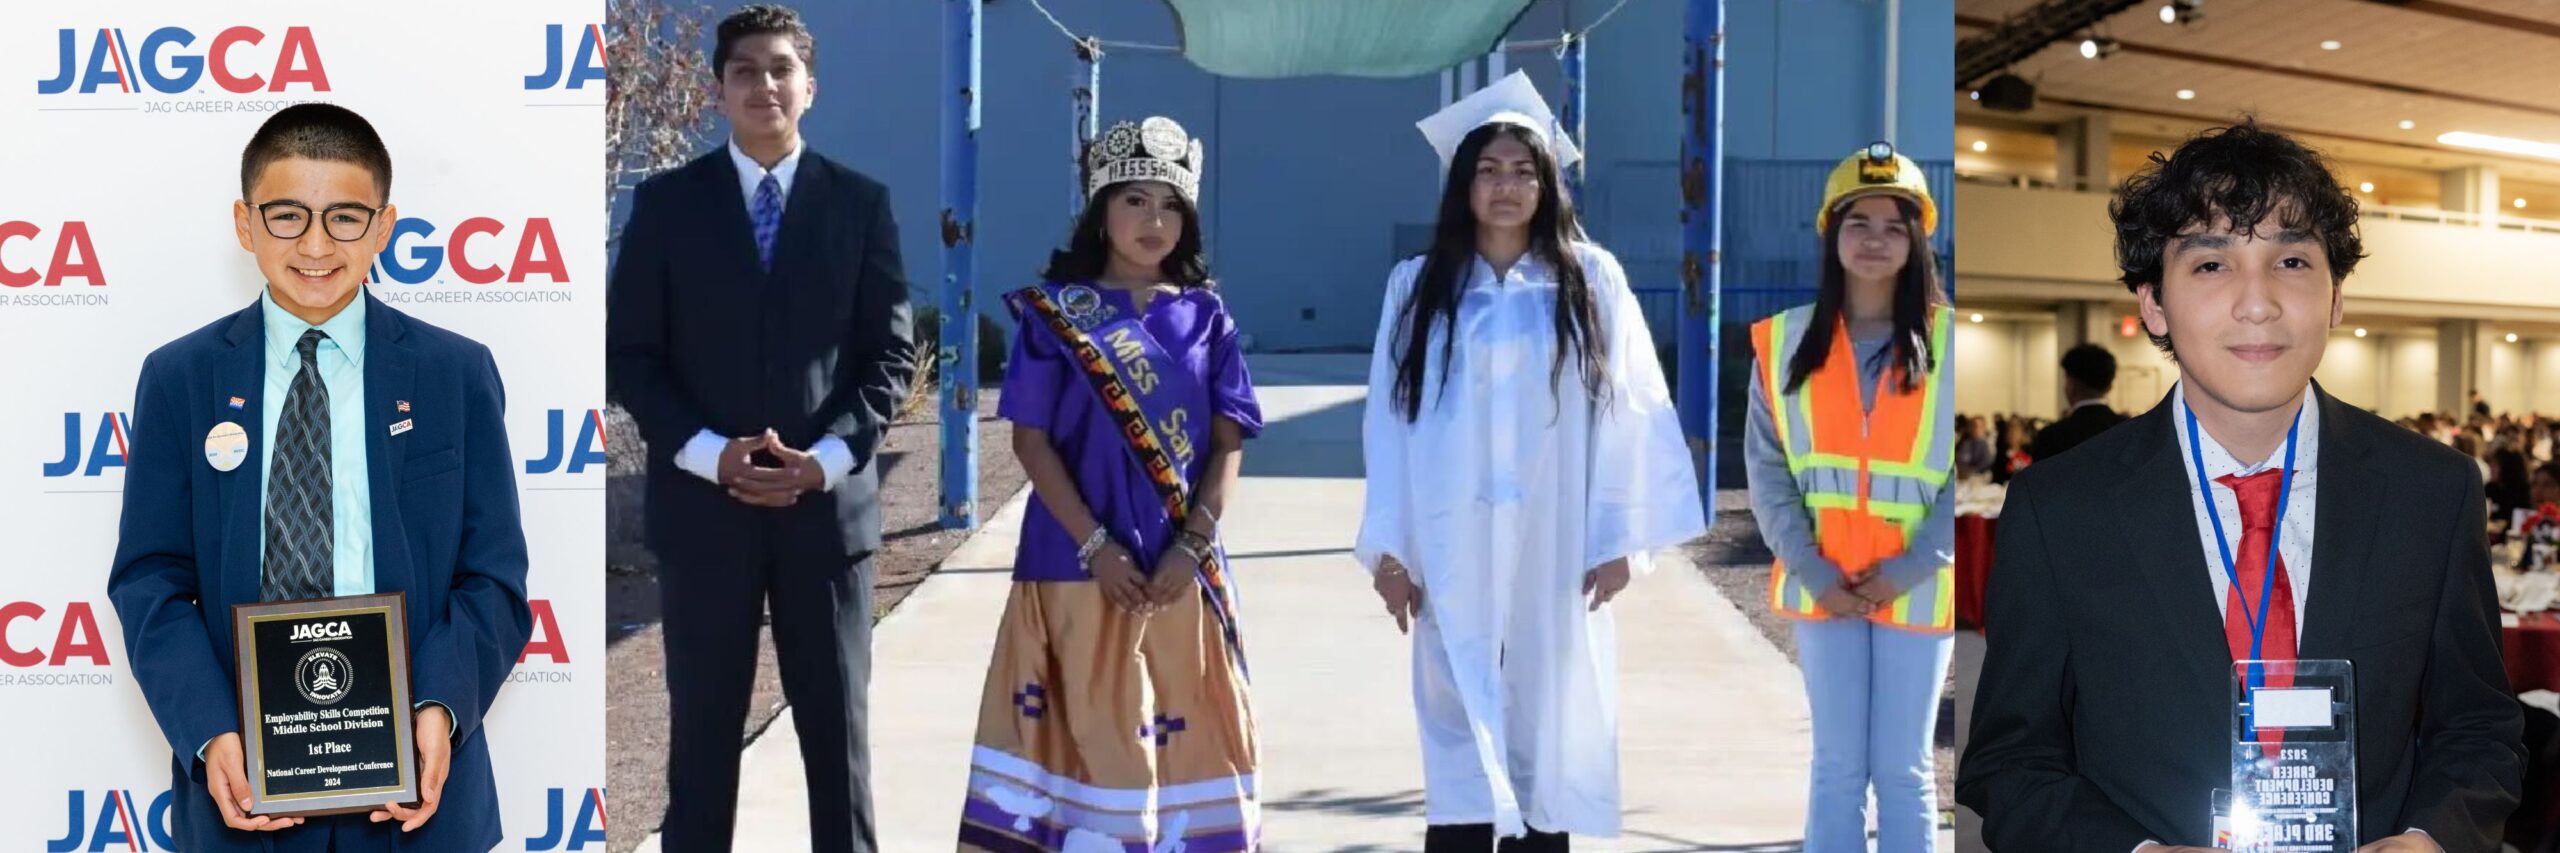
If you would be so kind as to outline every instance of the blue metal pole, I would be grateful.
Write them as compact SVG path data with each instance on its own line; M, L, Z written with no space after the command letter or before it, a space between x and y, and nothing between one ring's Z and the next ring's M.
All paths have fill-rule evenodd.
M1722 163L1725 15L1724 0L1687 0L1682 94L1684 126L1681 155L1683 311L1679 329L1677 405L1686 437L1698 467L1703 500L1712 513L1717 485L1718 367L1721 351L1721 224L1719 216Z
M1563 40L1560 60L1564 89L1560 119L1565 132L1587 155L1566 171L1565 180L1575 206L1579 208L1585 200L1583 189L1585 172L1583 166L1588 159L1589 147L1585 129L1586 99L1588 92L1585 75L1584 52L1586 35L1566 34Z
M940 222L944 254L944 278L940 304L937 363L940 396L942 525L946 529L971 529L977 525L978 378L976 373L977 329L973 295L974 282L977 151L979 116L981 0L945 0L946 63L943 83L946 95L942 108L941 189L945 205Z

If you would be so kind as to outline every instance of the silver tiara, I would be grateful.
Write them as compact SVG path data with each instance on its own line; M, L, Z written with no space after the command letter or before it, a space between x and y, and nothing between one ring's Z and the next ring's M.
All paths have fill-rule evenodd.
M1088 199L1110 185L1135 181L1160 181L1172 185L1187 202L1197 204L1204 152L1201 142L1189 136L1177 122L1163 117L1150 117L1139 123L1117 122L1099 139L1088 147L1086 155L1087 191Z

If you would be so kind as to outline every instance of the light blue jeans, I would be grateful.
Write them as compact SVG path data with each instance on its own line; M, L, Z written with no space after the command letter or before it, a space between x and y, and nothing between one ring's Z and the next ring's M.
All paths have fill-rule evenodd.
M1938 811L1932 749L1937 713L1953 647L1952 634L1929 634L1875 625L1864 619L1797 620L1795 634L1811 712L1813 735L1810 800L1805 832L1804 853L1843 853L1869 850L1866 837L1868 791L1872 783L1879 812L1876 851L1883 853L1931 853L1936 850Z

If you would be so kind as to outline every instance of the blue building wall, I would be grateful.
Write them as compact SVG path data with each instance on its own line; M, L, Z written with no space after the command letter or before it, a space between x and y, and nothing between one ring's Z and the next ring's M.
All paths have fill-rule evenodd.
M1374 331L1385 274L1431 221L1439 180L1437 159L1412 124L1441 103L1438 75L1396 80L1325 78L1274 81L1217 79L1171 53L1123 51L1105 57L1100 104L1104 123L1156 114L1171 116L1205 139L1209 152L1203 209L1207 246L1228 300L1259 349L1366 348ZM1816 250L1811 225L1820 169L1882 134L1884 0L1730 0L1726 120L1728 270L1736 270L1753 252L1809 260ZM939 172L943 2L801 3L818 41L818 97L804 124L811 147L890 184L907 264L922 305L934 302L941 275ZM1630 0L1589 43L1585 218L1593 235L1622 258L1640 290L1677 288L1682 1ZM991 295L1030 282L1070 225L1070 76L1081 72L1070 45L1027 1L993 0L985 7L978 271L982 310L1001 313ZM1906 0L1902 10L1898 144L1915 159L1941 163L1952 159L1951 0ZM1142 0L1045 0L1049 9L1078 32L1117 41L1172 45L1176 38L1169 6ZM1615 0L1538 0L1510 32L1513 40L1545 39L1598 18ZM1554 56L1540 51L1510 53L1509 67L1527 70L1552 103L1563 93ZM1739 193L1763 169L1814 177L1801 189ZM1773 290L1810 285L1809 281L1741 281L1728 272L1728 288ZM1672 301L1649 300L1648 311L1668 344ZM1725 317L1740 322L1766 310L1728 302Z

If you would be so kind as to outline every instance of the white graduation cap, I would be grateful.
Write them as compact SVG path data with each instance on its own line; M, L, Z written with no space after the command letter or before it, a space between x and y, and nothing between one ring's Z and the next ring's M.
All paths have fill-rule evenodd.
M1526 127L1549 144L1560 170L1572 167L1582 156L1572 137L1564 132L1550 109L1524 72L1514 71L1502 79L1475 92L1417 123L1439 156L1445 174L1461 142L1470 133L1487 124L1503 123Z

